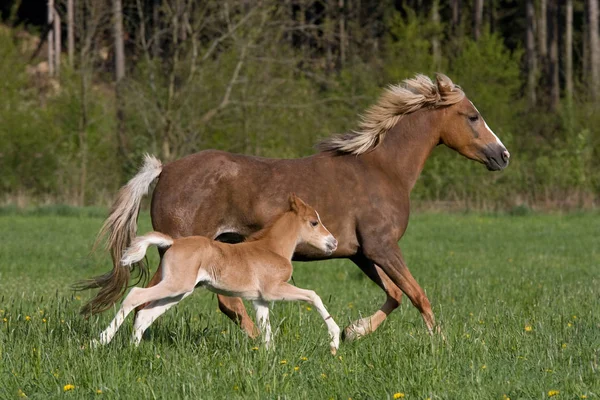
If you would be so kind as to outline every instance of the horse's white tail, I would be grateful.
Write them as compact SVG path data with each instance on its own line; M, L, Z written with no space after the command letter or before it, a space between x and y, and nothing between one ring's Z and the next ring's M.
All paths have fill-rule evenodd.
M143 236L135 238L132 243L131 246L126 249L121 259L121 266L128 266L134 263L141 261L145 256L147 249L150 245L155 245L160 248L168 248L173 244L174 240L170 236L157 232L152 232Z

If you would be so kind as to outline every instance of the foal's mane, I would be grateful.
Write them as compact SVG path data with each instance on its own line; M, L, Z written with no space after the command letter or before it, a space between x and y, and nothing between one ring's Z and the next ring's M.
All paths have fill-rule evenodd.
M245 238L244 242L250 242L257 241L264 238L270 231L275 223L276 223L286 214L292 210L288 210L281 214L277 216L278 217L272 219L261 229L249 235L249 236Z
M451 105L457 103L463 99L465 95L461 88L453 83L448 77L442 74L436 74L436 83L428 77L418 73L414 78L406 79L402 83L388 86L380 97L377 103L368 108L362 117L357 130L327 138L316 146L321 151L359 155L375 148L381 143L386 133L396 125L403 116L424 108L436 108Z

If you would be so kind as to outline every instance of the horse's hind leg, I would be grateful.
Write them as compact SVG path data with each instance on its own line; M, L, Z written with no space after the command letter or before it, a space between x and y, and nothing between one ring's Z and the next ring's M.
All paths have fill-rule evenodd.
M165 298L151 302L144 308L137 313L134 325L132 339L132 343L138 346L141 340L144 332L156 319L170 308L192 293L192 290L183 294L177 296Z
M402 292L385 273L383 270L360 253L351 259L372 281L385 291L387 297L385 302L378 311L368 317L362 318L353 322L344 329L343 336L344 340L349 341L355 340L374 332L393 310L397 308L401 302Z
M298 288L286 282L284 282L276 286L268 289L268 292L264 293L264 296L270 300L281 300L292 301L296 300L305 301L313 305L317 310L323 319L327 327L331 340L330 345L331 353L335 355L339 347L340 333L340 329L328 312L319 296L314 291Z
M259 333L254 323L248 314L241 298L237 297L230 297L222 295L218 295L219 309L233 321L237 324L252 338L256 338Z

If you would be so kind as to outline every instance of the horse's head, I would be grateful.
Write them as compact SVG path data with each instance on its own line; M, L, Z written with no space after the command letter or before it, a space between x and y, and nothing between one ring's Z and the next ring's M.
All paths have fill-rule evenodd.
M327 255L333 254L337 247L337 241L329 231L325 227L322 223L318 214L315 209L307 204L294 194L291 194L289 198L290 206L291 210L298 216L300 228L298 244L308 244L322 251Z
M491 130L477 109L465 95L462 100L441 109L442 121L440 121L440 142L455 150L467 158L483 163L491 171L501 170L508 166L510 154L500 140ZM447 76L441 74L436 75L438 89L442 99L451 92L458 89Z

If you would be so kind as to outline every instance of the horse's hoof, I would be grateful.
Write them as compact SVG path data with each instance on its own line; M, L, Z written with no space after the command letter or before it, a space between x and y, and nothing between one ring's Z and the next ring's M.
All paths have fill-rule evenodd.
M352 324L352 325L347 326L344 330L342 334L342 339L346 342L352 342L359 339L363 337L367 334L364 327L356 324Z
M335 356L337 352L337 348L336 348L332 346L333 347L330 347L331 354L334 356Z

